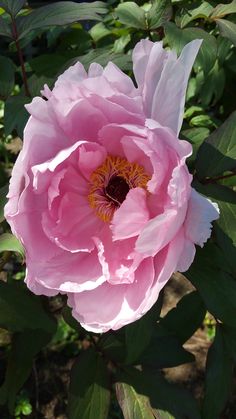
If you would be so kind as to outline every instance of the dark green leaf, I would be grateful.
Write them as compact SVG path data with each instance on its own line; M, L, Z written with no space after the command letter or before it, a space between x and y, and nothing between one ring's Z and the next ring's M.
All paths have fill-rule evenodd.
M217 19L217 21L216 21L218 25L220 30L220 34L224 37L228 38L236 47L236 24L230 21L223 19Z
M117 8L116 7L115 12L120 22L131 27L139 29L147 29L147 25L146 18L144 10L135 3L133 2L128 2L130 1L123 3L119 4Z
M213 9L213 8L210 3L204 1L197 7L195 7L195 5L190 4L190 6L184 8L184 13L176 19L177 21L178 26L182 28L192 21L198 19L207 19L210 15Z
M160 296L157 303L139 320L126 326L125 329L125 334L126 352L127 350L126 359L127 364L133 363L138 360L140 356L144 350L149 344L161 310L163 298Z
M228 262L229 266L232 270L232 272L236 273L236 192L229 188L218 184L212 184L202 185L196 182L196 187L199 192L209 197L213 201L218 203L220 210L220 217L215 223L215 231L218 245L221 247Z
M204 71L206 73L208 73L214 65L216 60L217 54L217 46L215 37L203 30L198 28L193 28L179 29L175 24L171 22L167 22L165 25L165 31L168 43L172 49L175 49L179 54L183 48L186 44L192 40L197 39L204 39L200 49L195 62L194 67L197 68L200 66Z
M209 265L209 259L207 255L206 249L198 250L197 255L191 267L185 274L188 279L192 282L199 292L205 303L209 311L217 318L228 325L236 328L236 320L235 316L236 308L236 282L230 275L225 272L221 271L216 267Z
M11 284L2 282L0 282L0 327L1 327L13 332L17 331L21 331L25 329L41 329L51 333L55 331L55 322L46 312L43 308L39 297L37 297L30 293L28 291L23 284L16 282Z
M198 292L194 291L184 296L178 303L177 306L168 312L165 317L161 320L161 324L170 331L173 335L177 336L180 342L183 343L189 339L200 326L201 326L205 316L206 310L205 306Z
M146 17L148 24L149 31L150 30L155 29L161 26L167 21L171 18L172 12L171 1L169 0L155 0L152 5L150 9L147 13L147 17Z
M9 411L13 414L17 394L31 373L33 361L35 356L51 339L51 334L41 330L26 330L22 333L18 333L14 335L9 356L5 380L0 390L0 404L8 404Z
M218 4L213 10L210 17L213 19L218 19L224 17L224 16L232 13L236 13L236 1L234 0L231 3L227 4Z
M9 185L6 185L0 188L0 224L4 219L4 207L7 201L6 195L7 195L9 187Z
M23 258L24 256L24 248L15 236L9 233L5 233L1 235L0 236L0 252L10 251L19 253Z
M236 113L235 111L228 119L205 140L199 149L197 156L196 167L198 174L199 178L209 177L213 177L221 174L226 171L230 171L236 169ZM211 157L209 160L209 155Z
M116 379L117 383L124 383L132 386L136 393L139 395L147 396L152 409L159 409L170 414L174 416L175 419L200 419L200 415L197 404L191 394L186 390L177 385L171 384L159 373L152 370L150 372L137 370L134 368L130 367L125 369L123 373L117 375ZM167 418L166 414L163 418Z
M25 16L21 16L16 19L18 28L19 38L20 39L26 36L30 31L38 29L44 29L51 26L62 26L66 25L82 20L101 20L100 14L106 13L107 9L105 3L100 1L96 1L88 5L87 3L80 3L80 4L70 1L62 1L47 5L34 10L29 14Z
M14 85L14 76L15 70L14 63L9 58L2 56L0 56L0 98L6 99L11 93L13 89Z
M223 334L223 330L219 324L216 329L216 337L208 353L206 367L206 383L205 396L203 406L203 415L204 419L219 418L229 395L233 372L232 360L227 352Z
M13 37L10 26L5 20L6 19L3 19L0 15L0 35L5 36L10 38L14 38Z
M23 131L27 121L29 117L29 115L24 106L27 102L28 103L32 100L27 97L18 95L20 96L12 96L8 98L5 104L4 123L5 134L6 136L12 133L13 130L16 129L18 134L22 139L23 135Z
M117 399L121 408L125 419L153 419L154 417L148 398L148 397L138 394L133 387L125 383L116 383L116 393Z
M120 338L118 334L119 333L112 333L110 332L105 334L100 338L99 345L104 353L113 361L124 363L125 357L126 359L126 354L125 339Z
M189 363L194 361L194 356L183 348L180 342L174 334L160 324L156 328L156 330L151 340L150 344L143 353L140 358L140 363L145 366L159 368L169 368L177 366L182 364Z
M107 419L110 400L109 379L108 371L105 363L101 356L91 348L80 354L71 371L71 380L69 390L68 413L68 419Z
M21 10L24 5L26 1L27 0L0 0L0 7L1 7L8 13L13 16L16 16L19 11Z
M51 55L49 54L43 54L34 58L33 59L29 61L30 66L36 74L38 76L42 76L42 75L50 78L54 76L58 73L60 69L68 60L68 58L62 55L55 53L53 56L53 67L51 64Z

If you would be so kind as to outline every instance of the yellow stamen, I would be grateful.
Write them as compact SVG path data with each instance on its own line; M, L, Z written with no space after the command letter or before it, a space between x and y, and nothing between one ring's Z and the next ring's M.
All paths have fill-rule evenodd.
M90 178L91 187L89 192L88 199L90 206L94 209L97 216L105 222L110 222L115 211L120 204L119 200L114 197L111 198L106 192L107 187L112 178L117 177L121 178L125 181L129 188L141 187L146 189L147 182L150 180L150 176L146 174L144 168L140 165L136 163L131 163L124 158L113 156L108 156L102 165L93 172Z

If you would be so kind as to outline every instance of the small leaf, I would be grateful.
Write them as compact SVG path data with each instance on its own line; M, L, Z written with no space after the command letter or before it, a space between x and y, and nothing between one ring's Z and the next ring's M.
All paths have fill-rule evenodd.
M231 3L227 4L218 4L213 10L210 16L213 19L218 19L224 17L224 16L232 13L236 13L236 0L233 0Z
M0 188L0 224L4 219L4 208L7 201L6 194L7 196L9 185L6 185ZM0 243L1 241L1 235L0 237Z
M184 8L184 15L177 18L176 20L178 21L177 24L182 28L189 24L192 21L198 19L207 19L210 15L213 9L213 8L210 3L204 1L197 7L195 7L190 4L190 7L188 7Z
M13 35L12 34L10 25L0 16L0 35L8 37L13 39Z
M105 363L101 356L91 348L81 353L72 368L71 373L71 378L69 390L68 413L68 419L107 419L110 400L109 379L108 371Z
M21 10L24 5L26 1L27 0L0 0L0 7L1 7L8 13L13 16L13 17L17 15L17 13Z
M179 54L185 45L189 42L195 39L204 39L200 49L195 62L194 68L198 68L199 66L203 69L206 74L211 70L215 63L217 55L217 46L215 37L211 35L207 32L203 30L198 28L190 27L183 29L179 29L175 24L171 22L167 22L165 25L165 32L168 43L170 47L176 50L178 54Z
M44 29L51 26L62 26L70 24L78 21L91 19L92 20L102 20L100 15L106 13L107 9L105 2L97 1L89 4L89 8L87 3L83 3L79 4L71 1L61 1L49 4L34 10L29 14L25 16L20 16L16 19L18 30L19 35L19 39L24 38L30 31L38 29Z
M4 122L5 135L7 136L12 133L15 128L20 138L24 137L23 136L23 131L27 121L29 117L29 115L24 106L25 104L30 102L32 100L28 97L23 96L17 95L19 96L10 96L5 103Z
M24 248L15 236L9 233L5 233L1 235L0 236L0 252L10 251L19 253L23 258L24 256Z
M217 325L216 332L216 336L212 345L208 353L206 367L206 381L205 396L203 404L203 415L204 419L219 418L222 411L227 400L230 390L233 374L233 365L232 360L227 352L223 334L223 329L221 325Z
M228 119L205 140L199 149L197 156L196 167L198 174L199 178L209 177L213 177L222 174L226 171L230 171L236 169L236 113L234 111ZM212 156L209 160L208 156Z
M235 47L236 45L236 24L230 21L223 19L217 19L217 21L216 21L219 27L221 36L228 38L234 45Z
M31 330L42 329L52 334L55 330L55 322L45 311L42 306L40 298L35 296L29 292L23 284L17 282L11 283L0 282L0 327L1 327L13 332L21 331L25 329L33 329Z
M135 3L133 2L128 2L130 1L123 3L119 4L117 8L116 7L115 12L120 22L131 27L139 29L147 29L147 24L144 10Z
M10 95L14 87L14 81L15 67L13 61L6 57L2 56L0 56L0 98L5 99Z
M155 29L161 26L167 21L171 18L172 12L171 1L169 0L155 0L152 5L151 9L147 12L147 16L148 28L150 30Z
M125 419L154 419L154 416L148 398L144 396L137 393L133 387L125 383L116 383L116 391L117 399L122 410Z
M22 333L18 333L13 336L7 367L5 379L3 384L0 389L0 404L7 404L10 412L13 414L17 394L31 373L33 361L36 354L50 341L52 334L48 333L43 330L31 331L33 330L26 330Z

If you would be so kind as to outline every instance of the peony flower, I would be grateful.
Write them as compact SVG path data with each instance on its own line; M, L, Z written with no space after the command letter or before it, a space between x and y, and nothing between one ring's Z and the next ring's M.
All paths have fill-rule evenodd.
M104 69L98 64L92 63L87 73L79 61L58 78L52 91L45 85L42 98L37 97L26 107L31 115L24 132L24 144L13 170L5 213L13 232L25 247L27 268L26 285L36 294L51 296L61 293L66 293L75 318L88 330L100 332L119 328L138 319L146 313L156 301L160 292L174 271L186 271L194 259L196 244L202 246L211 234L211 222L218 218L218 207L191 188L192 177L186 165L186 158L191 155L192 147L188 142L177 139L182 122L186 90L189 74L202 41L196 40L185 46L179 58L173 51L164 51L161 42L155 43L143 39L133 50L133 65L137 88L132 80L111 62Z

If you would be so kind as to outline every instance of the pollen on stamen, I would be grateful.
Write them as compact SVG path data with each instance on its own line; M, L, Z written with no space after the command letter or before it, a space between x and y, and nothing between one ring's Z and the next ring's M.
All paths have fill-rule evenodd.
M143 167L137 163L131 163L124 158L116 156L108 156L102 165L97 168L92 174L90 178L90 190L88 196L88 200L91 207L95 210L95 214L102 220L105 222L110 222L117 208L121 205L130 189L137 187L141 187L145 189L148 181L150 180L150 176L145 171Z

